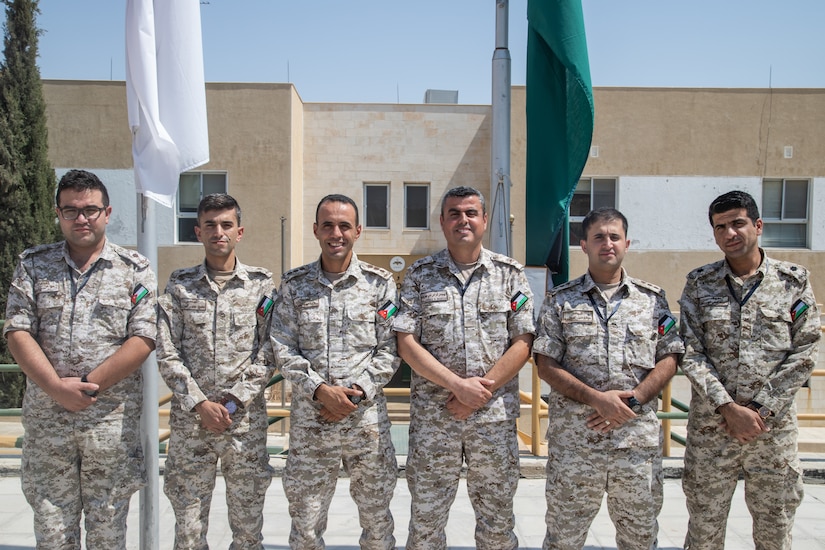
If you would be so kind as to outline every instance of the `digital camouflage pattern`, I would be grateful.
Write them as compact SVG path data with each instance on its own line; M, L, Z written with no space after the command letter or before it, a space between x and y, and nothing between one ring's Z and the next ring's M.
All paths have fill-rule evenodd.
M221 287L210 279L205 264L175 271L171 275L164 295L158 298L159 310L157 357L161 375L173 392L170 416L171 435L163 488L172 505L176 516L175 549L206 549L208 522L218 458L227 488L226 494L229 522L233 534L232 549L262 549L263 501L272 476L266 445L267 417L263 391L272 372L270 360L260 351L267 339L270 311L258 306L271 298L274 288L271 272L263 268L248 266L237 261L233 276ZM224 433L216 434L204 429L194 406L203 401L219 401L229 393L245 405L232 415L232 423Z
M804 494L797 450L796 392L809 377L815 364L820 336L820 317L806 268L769 258L763 252L763 261L755 275L744 281L732 274L725 259L701 267L689 273L681 300L681 329L687 348L681 367L692 383L692 391L683 482L690 518L685 547L693 550L723 547L731 498L740 472L746 472L746 501L754 520L754 542L758 549L790 549L794 514ZM765 421L770 430L751 443L741 444L718 426L724 417L715 411L721 405L732 402L746 405L755 400L775 413ZM750 293L743 306L739 304Z
M293 389L289 452L283 482L292 521L290 548L304 550L322 549L330 500L334 491L340 462L351 477L351 494L358 507L362 534L360 540L361 548L367 550L394 548L393 521L389 506L397 479L397 468L383 387L392 377L398 365L395 336L391 328L393 305L397 305L396 288L390 272L360 261L354 253L344 275L332 284L323 273L319 261L297 268L284 275L273 309L271 340L277 364ZM319 414L321 405L313 396L321 383L348 386L355 384L363 389L365 396L355 411L339 422L326 422Z
M493 393L492 399L465 421L457 420L445 409L449 391L413 372L411 390L410 454L407 461L407 478L413 502L407 549L446 548L444 525L458 482L458 474L465 458L468 465L468 489L476 516L476 548L503 550L518 547L514 532L513 500L519 475L515 420L519 414L518 376ZM482 249L476 270L466 285L447 249L414 263L406 273L401 292L401 309L393 325L394 331L415 334L424 348L446 367L462 377L484 376L504 354L516 336L534 333L532 293L521 266L511 258Z
M126 521L130 496L146 482L139 432L142 400L142 375L139 368L133 374L99 394L95 403L80 412L68 412L29 378L23 403L22 422L25 429L21 477L23 491L34 512L34 526L38 547L80 549L80 513L85 514L87 548L106 550L125 548ZM127 339L134 336L156 339L156 280L147 258L106 241L98 259L87 272L88 281L74 285L71 273L77 271L64 242L38 246L22 253L9 291L4 332L24 330L33 336L60 377L80 377L89 373L118 350ZM133 302L132 297L139 284L149 293Z
M657 517L662 505L661 427L656 415L657 399L645 404L641 415L603 434L587 427L587 418L595 410L554 391L548 398L548 452L546 498L547 502L545 549L580 549L584 545L589 527L599 510L606 490L611 519L616 527L618 548L646 550L655 544L658 531ZM622 269L622 280L612 301L608 301L588 273L552 289L545 299L539 318L538 333L532 351L551 358L582 382L599 391L632 390L648 375L658 361L669 354L683 354L684 346L675 328L664 292L660 287L628 276Z

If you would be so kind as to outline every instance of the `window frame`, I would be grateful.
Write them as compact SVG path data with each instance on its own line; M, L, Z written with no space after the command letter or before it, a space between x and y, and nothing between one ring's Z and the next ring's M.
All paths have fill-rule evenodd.
M174 210L175 220L175 244L199 244L198 240L183 240L181 237L181 222L184 220L197 220L197 203L194 210L189 210L182 211L181 206L182 202L181 195L182 182L183 178L187 177L197 176L199 185L198 194L198 203L202 200L205 195L216 192L228 193L229 185L228 171L212 170L204 171L188 171L180 174L179 179L178 188L175 195L175 206ZM215 176L218 175L223 176L223 191L218 191L210 190L210 193L204 193L204 176Z
M592 176L582 176L577 183L576 190L584 182L589 183L589 199L590 197L588 212L594 209L594 194L593 190L595 182L611 182L613 187L612 198L612 204L607 206L612 208L616 208L618 195L618 177ZM587 214L574 216L570 214L570 207L573 201L571 196L571 204L569 204L567 209L568 219L568 228L570 237L569 247L579 247L579 241L572 238L574 234L573 228L575 224L581 224ZM576 194L574 189L574 195Z
M430 210L431 190L431 186L429 182L404 182L404 230L417 231L426 231L431 229ZM426 192L426 196L423 204L425 225L423 226L410 226L409 218L410 216L410 208L408 190L413 188L424 188Z
M364 207L363 218L363 225L364 229L368 229L385 230L390 229L391 223L391 218L390 214L391 210L391 203L390 182L364 182L363 187L363 203ZM386 225L382 226L369 224L370 216L370 204L368 200L367 191L369 187L378 188L384 187L385 191L385 197L386 201L384 214L386 221Z
M801 248L810 249L810 224L812 183L810 178L762 178L762 200L761 217L763 224L761 243L764 247L775 248L796 249ZM788 183L805 183L805 202L804 206L805 214L804 218L786 216ZM767 233L769 228L784 226L802 226L802 242L795 242L788 244L780 242L781 236L771 238ZM781 184L779 211L779 217L769 217L765 215L767 200L766 194L767 184Z

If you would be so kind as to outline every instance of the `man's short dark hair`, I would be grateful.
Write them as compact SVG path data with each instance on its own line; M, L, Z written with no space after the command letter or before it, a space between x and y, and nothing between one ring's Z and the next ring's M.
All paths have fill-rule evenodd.
M628 232L628 222L625 216L617 209L610 207L600 207L589 212L582 221L582 235L586 241L589 229L594 223L599 221L608 222L619 220L622 222L623 229L626 237Z
M347 196L342 194L329 194L320 200L316 208L315 218L315 222L318 223L318 216L321 206L326 203L333 202L348 204L352 206L355 212L355 223L357 227L359 224L359 213L358 208L354 200Z
M99 190L102 194L103 207L109 207L109 197L107 189L100 179L93 173L83 170L73 169L65 173L61 178L58 183L55 199L56 206L60 208L60 195L63 190L86 191Z
M486 205L484 197L481 192L474 188L466 186L459 186L451 189L443 196L441 204L441 214L443 217L445 206L447 199L455 197L461 198L474 196L478 197L482 207L482 213L486 215Z
M199 225L200 219L202 214L209 211L219 211L232 208L235 210L238 227L241 223L241 209L237 201L231 196L224 193L213 193L205 196L198 205L197 218L196 224Z
M759 209L753 197L749 193L742 191L736 190L722 194L712 201L709 207L708 215L711 226L713 226L713 214L719 214L733 210L746 209L748 218L754 223L760 218Z

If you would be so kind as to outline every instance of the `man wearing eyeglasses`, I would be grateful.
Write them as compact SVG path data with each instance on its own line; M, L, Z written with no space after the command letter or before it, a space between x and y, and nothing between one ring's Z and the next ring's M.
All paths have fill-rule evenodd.
M11 352L28 379L21 416L25 430L21 475L22 489L34 512L34 529L38 548L80 548L80 518L85 515L86 547L90 549L125 549L126 520L131 495L146 482L139 432L142 389L141 364L153 350L156 331L156 279L145 257L107 241L105 232L112 210L105 185L93 173L72 169L61 178L56 195L57 215L65 241L31 248L22 253L10 287L3 332Z

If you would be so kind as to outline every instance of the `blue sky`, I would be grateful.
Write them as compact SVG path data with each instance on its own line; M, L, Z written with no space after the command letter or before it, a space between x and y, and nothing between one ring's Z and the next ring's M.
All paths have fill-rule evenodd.
M495 36L495 0L210 0L201 7L206 81L293 82L305 102L352 102L421 103L427 88L459 90L459 103L490 103L491 62ZM595 86L742 87L825 88L825 40L821 37L825 13L824 0L583 0L592 81ZM40 74L47 79L125 80L124 23L126 0L40 0L39 27L44 31L40 43ZM525 84L527 0L511 0L509 11L513 85Z

